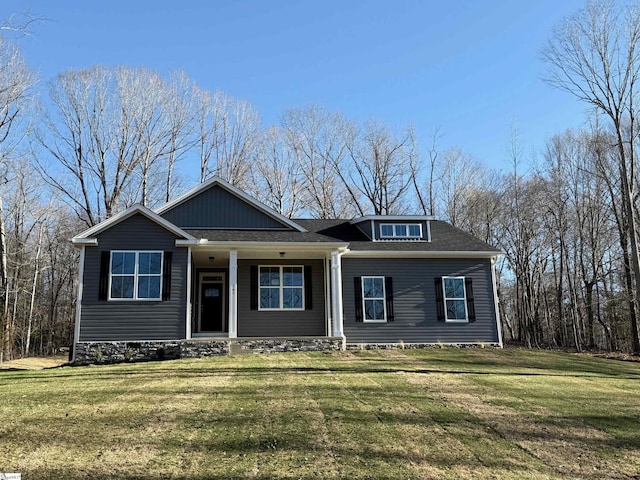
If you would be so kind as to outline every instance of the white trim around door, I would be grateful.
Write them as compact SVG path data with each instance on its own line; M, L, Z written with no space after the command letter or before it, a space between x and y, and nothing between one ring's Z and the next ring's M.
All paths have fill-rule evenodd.
M224 325L226 318L226 290L227 286L226 281L226 272L217 272L200 272L198 282L198 307L197 330L198 334L202 332L201 323L202 325L202 285L207 284L222 283L222 288L221 297L223 300L221 316L222 314L222 329L221 334L224 330Z

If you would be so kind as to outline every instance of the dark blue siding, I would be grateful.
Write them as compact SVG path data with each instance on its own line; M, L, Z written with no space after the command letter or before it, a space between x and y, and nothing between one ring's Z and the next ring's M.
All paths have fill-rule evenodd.
M219 186L215 185L208 189L163 213L162 217L180 227L187 228L270 229L285 229L288 227Z
M256 260L238 260L238 337L264 336L268 337L287 336L326 336L324 281L324 262L320 260L296 260L278 261ZM250 309L250 266L255 265L272 265L309 265L312 269L312 309L303 311L259 311Z
M164 340L186 338L186 280L187 248L175 248L176 236L143 215L136 214L98 235L98 246L85 248L85 258L80 330L80 341ZM99 301L98 296L101 252L111 250L160 250L173 252L170 300L166 301Z
M490 259L413 259L354 258L342 257L344 327L347 343L395 343L402 340L406 343L475 343L482 342L491 343L498 342L498 337L492 285ZM363 275L391 276L393 280L395 321L386 323L364 323L355 321L354 277ZM476 323L446 323L437 321L434 278L442 276L463 276L472 278L475 301Z

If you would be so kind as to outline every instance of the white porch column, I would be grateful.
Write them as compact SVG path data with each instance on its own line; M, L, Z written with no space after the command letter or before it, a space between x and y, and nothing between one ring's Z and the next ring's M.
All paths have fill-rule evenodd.
M325 296L325 309L326 313L325 324L325 330L327 335L331 336L333 328L332 313L333 315L332 302L332 298L333 294L331 288L332 283L331 262L331 253L326 253L323 264L324 268Z
M186 324L185 339L192 339L192 305L191 301L192 297L191 295L192 283L192 250L189 245L187 252L186 279Z
M237 250L231 250L229 257L229 308L228 331L229 338L237 338L237 290L238 286L237 271Z
M338 251L333 251L331 254L331 271L332 303L332 308L333 330L332 335L336 337L344 337L343 328L343 312L342 289L341 256Z

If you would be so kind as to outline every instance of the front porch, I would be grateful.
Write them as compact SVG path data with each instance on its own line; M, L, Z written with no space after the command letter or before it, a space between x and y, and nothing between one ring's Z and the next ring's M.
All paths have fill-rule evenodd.
M216 243L205 240L199 240L188 245L187 299L188 304L186 340L252 338L342 337L340 257L334 245L326 246L299 244L254 244L242 246ZM265 284L265 277L269 277L269 284Z

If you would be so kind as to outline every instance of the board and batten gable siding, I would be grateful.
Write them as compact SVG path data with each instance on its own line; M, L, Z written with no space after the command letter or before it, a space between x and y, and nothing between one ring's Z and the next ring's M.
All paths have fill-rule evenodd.
M377 258L356 258L342 257L344 330L347 343L396 343L402 341L406 343L498 343L498 338L492 283L490 259L446 259L400 258L391 259ZM354 286L355 276L388 276L393 277L394 321L385 323L356 322ZM434 278L444 276L463 276L472 278L475 303L476 321L469 323L438 322L437 317Z
M254 260L238 260L238 337L259 337L326 336L324 269L324 262L320 260L294 260L270 261L258 259ZM267 265L294 265L311 266L312 286L312 309L301 311L263 311L251 309L251 266L265 266Z
M143 215L137 213L97 235L98 245L85 247L84 283L81 310L80 333L79 341L119 341L184 339L186 335L186 279L187 249L183 247L175 247L176 236ZM171 285L170 299L165 301L130 301L126 300L108 301L99 301L100 260L102 251L111 250L155 250L172 252Z
M219 186L215 185L210 188L174 207L161 214L161 216L175 225L182 228L216 228L239 229L287 229L283 224Z

